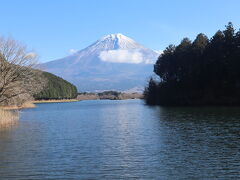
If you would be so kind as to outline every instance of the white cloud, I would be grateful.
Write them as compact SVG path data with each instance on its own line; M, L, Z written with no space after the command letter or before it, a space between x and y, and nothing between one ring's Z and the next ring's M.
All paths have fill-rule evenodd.
M75 49L70 49L69 52L69 54L73 54L77 52L77 50Z
M144 63L142 62L146 63L145 61L142 53L136 50L111 50L107 51L102 51L99 56L99 57L102 61L118 63L135 63L133 64Z

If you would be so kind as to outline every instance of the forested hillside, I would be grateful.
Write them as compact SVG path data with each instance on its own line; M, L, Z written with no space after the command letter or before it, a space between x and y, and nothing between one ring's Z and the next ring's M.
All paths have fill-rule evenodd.
M72 99L77 97L77 90L76 86L75 86L69 82L59 77L47 72L43 72L43 76L46 78L47 82L47 84L43 90L39 93L33 96L36 100L40 100L45 99L43 100L56 99Z
M224 31L217 31L215 35L209 40L206 35L200 33L192 43L188 38L184 38L178 46L171 45L165 49L162 55L158 59L154 67L154 71L160 80L151 79L145 91L145 99L148 104L167 105L240 105L240 31L235 32L232 23L229 23Z

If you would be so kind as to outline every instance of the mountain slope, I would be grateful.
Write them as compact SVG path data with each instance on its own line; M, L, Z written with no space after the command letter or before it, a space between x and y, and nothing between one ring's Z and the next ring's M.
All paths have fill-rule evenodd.
M152 64L157 59L158 55L155 51L148 49L139 44L133 40L121 34L112 34L103 37L88 47L64 58L42 64L43 69L62 77L65 79L70 81L76 85L80 91L112 90L125 90L137 87L143 87L147 78L152 74Z

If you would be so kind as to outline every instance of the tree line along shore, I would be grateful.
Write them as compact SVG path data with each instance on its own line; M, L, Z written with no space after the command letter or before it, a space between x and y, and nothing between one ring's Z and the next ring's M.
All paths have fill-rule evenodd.
M117 100L134 99L143 99L143 95L142 93L132 92L134 93L129 93L114 91L105 91L97 93L92 93L86 92L78 93L77 100L98 100L96 99L102 100L106 99L111 100Z
M196 38L193 42L189 38L184 38L179 45L169 45L160 56L154 66L155 78L151 78L144 92L144 98L147 104L151 105L172 106L200 106L213 105L236 106L240 105L240 31L236 32L231 22L230 22L223 31L217 31L213 37L209 39L207 36L202 33L198 34Z

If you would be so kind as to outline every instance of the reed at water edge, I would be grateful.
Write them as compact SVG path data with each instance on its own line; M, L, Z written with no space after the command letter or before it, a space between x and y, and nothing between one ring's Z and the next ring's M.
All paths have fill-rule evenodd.
M0 109L0 128L2 128L10 126L16 124L18 120L19 116L19 115L18 111L14 110L16 111L10 110L6 110Z

